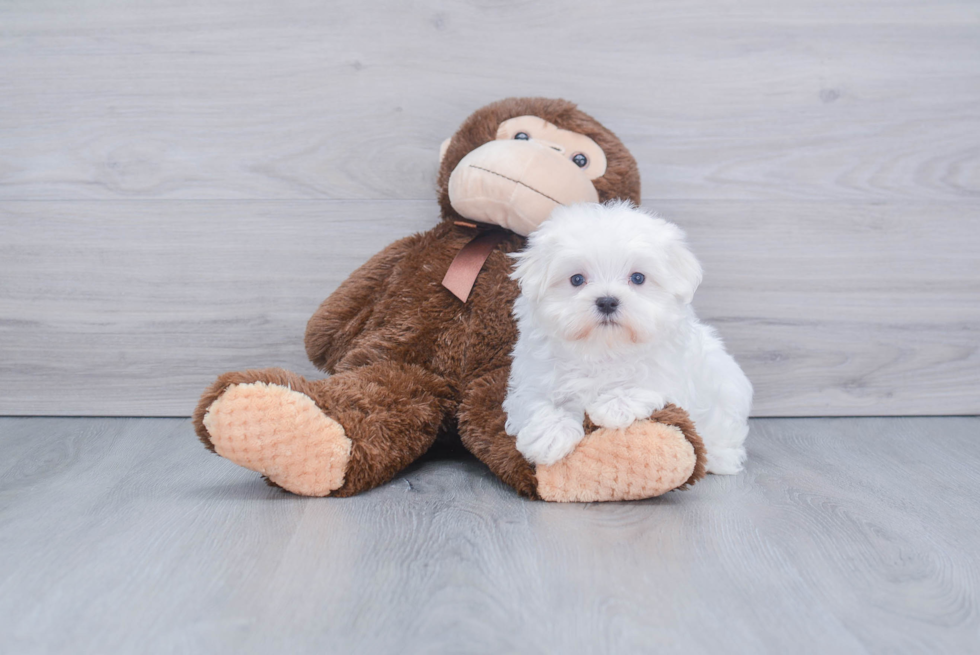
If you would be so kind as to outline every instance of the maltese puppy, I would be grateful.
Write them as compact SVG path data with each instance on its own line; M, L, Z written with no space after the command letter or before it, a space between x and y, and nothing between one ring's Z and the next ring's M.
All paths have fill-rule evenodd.
M586 414L598 427L624 428L672 403L688 411L705 446L708 472L731 475L741 470L753 387L712 328L699 322L690 304L703 275L700 264L685 244L684 234L676 225L641 211L622 201L605 205L585 204L560 207L530 236L527 249L513 256L519 261L512 276L519 281L521 293L513 308L519 330L504 408L507 415L506 432L516 438L516 447L532 464L549 465L569 454L584 437L583 421Z

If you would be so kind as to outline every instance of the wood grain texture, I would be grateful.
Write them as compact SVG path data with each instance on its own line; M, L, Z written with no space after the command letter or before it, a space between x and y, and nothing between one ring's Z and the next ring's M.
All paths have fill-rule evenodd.
M352 270L391 240L432 225L437 215L433 202L377 201L211 201L43 202L0 203L0 413L49 415L188 415L204 387L221 371L276 365L318 377L305 356L301 338L311 312ZM980 236L974 216L963 217L963 204L881 205L673 201L654 205L686 229L707 273L694 303L703 319L716 326L756 386L755 415L840 415L976 413L980 411Z
M230 0L66 3L34 0L2 3L0 20L0 414L187 415L202 387L223 370L279 364L315 376L302 353L302 328L315 307L350 271L392 239L433 224L437 145L477 106L508 95L564 96L578 102L620 135L639 161L648 205L686 226L709 275L696 303L703 317L716 325L757 386L756 415L980 413L980 263L980 15L968 0L803 0L775 5L767 0L723 0L488 2L445 0L316 3L303 0L244 4Z
M515 652L606 653L965 653L980 650L980 543L978 418L820 419L753 420L746 473L733 477L710 476L690 490L635 503L557 505L521 500L475 461L430 460L415 466L384 487L351 499L303 499L269 488L255 475L203 450L185 419L12 419L0 423L0 651L25 655L68 653L488 653Z
M233 0L69 3L36 0L3 4L0 17L0 199L134 198L383 198L426 199L431 196L438 145L475 107L509 95L563 96L575 101L618 133L640 162L646 197L695 199L976 200L980 193L980 18L970 0L809 0L774 4L766 0L681 0L502 2L455 1L322 3L294 0L243 5Z

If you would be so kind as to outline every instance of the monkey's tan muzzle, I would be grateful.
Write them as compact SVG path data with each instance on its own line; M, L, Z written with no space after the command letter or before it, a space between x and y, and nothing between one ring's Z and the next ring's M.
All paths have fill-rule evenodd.
M524 236L535 230L550 214L556 206L585 202L598 202L598 194L589 177L562 153L549 146L532 141L496 140L485 144L467 154L455 168L449 179L448 190L451 206L464 218L480 222L495 224Z

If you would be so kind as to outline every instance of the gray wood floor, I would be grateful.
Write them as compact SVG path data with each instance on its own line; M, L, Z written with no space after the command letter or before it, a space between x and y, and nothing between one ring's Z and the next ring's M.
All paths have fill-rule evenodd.
M564 506L522 501L473 460L431 458L384 487L352 499L301 499L267 487L254 475L202 450L185 419L0 418L0 653L413 653L596 652L773 653L977 652L980 647L980 510L980 418L946 418L761 419L753 421L748 469L738 477L712 477L688 491L645 502Z

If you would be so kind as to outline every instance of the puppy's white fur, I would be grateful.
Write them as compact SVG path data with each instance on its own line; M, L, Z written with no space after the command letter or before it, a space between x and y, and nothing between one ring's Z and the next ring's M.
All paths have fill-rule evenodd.
M690 304L703 275L700 264L685 244L683 232L676 225L620 202L605 205L582 204L558 208L529 239L528 248L515 256L518 261L513 277L519 281L522 291L513 308L519 330L504 408L507 415L506 431L517 438L517 449L533 464L552 464L571 452L584 436L583 420L586 413L597 426L620 429L672 403L687 410L705 444L708 472L734 475L742 468L753 387L712 328L699 322ZM620 302L614 314L603 315L595 300L612 296ZM574 287L571 277L582 275L585 283ZM635 284L634 272L646 276L642 284Z

